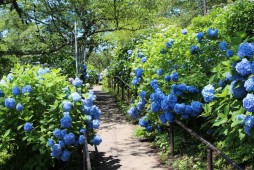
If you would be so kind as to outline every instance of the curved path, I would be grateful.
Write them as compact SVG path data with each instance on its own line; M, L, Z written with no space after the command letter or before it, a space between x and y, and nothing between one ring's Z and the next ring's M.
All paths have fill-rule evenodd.
M96 105L101 108L102 114L101 121L101 125L97 133L102 137L103 141L98 147L99 155L98 154L97 159L93 164L93 169L100 170L165 170L165 168L162 168L158 160L157 153L148 146L150 145L146 142L140 142L133 134L135 125L130 125L124 118L121 113L117 108L116 102L114 100L110 95L106 93L101 91L101 86L95 86L93 89L97 97L96 101Z

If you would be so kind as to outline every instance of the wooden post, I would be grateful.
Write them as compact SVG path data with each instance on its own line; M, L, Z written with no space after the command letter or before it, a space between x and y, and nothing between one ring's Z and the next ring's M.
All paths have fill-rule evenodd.
M213 162L212 153L212 149L208 148L207 151L207 158L208 166L208 170L213 170Z
M120 90L120 86L119 79L117 79L117 94L119 95Z
M174 128L173 123L170 123L170 150L171 148L170 152L171 156L174 156Z

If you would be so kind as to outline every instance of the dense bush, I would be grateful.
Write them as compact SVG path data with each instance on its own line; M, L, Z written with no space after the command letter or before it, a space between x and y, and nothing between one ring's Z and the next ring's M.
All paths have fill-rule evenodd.
M75 160L74 158L81 156L81 150L84 143L85 132L91 144L98 144L102 141L99 136L94 136L93 130L100 126L99 117L101 113L98 107L92 104L95 96L92 91L88 93L85 86L82 85L82 81L77 78L70 83L65 76L60 75L60 69L54 69L42 68L38 66L34 67L28 65L26 66L16 65L9 74L1 79L0 88L0 122L1 126L0 135L1 135L0 144L1 151L5 150L12 154L11 158L7 161L8 169L34 169L35 167L41 169L46 169L51 166L56 166L56 159L63 162ZM68 163L62 163L65 167Z
M135 100L128 112L133 118L140 118L138 123L149 132L167 125L167 122L173 122L174 118L182 119L194 129L198 130L203 134L213 135L213 141L217 141L216 145L223 150L238 163L243 163L246 161L251 161L253 157L253 135L251 130L253 126L253 117L251 117L253 110L252 79L251 74L253 51L253 15L249 12L254 10L254 5L249 1L245 0L236 2L221 9L214 9L207 16L194 18L191 25L184 29L176 26L170 26L166 27L161 25L154 29L152 33L146 34L144 39L140 42L136 43L134 48L131 49L131 54L126 50L127 61L121 66L118 61L111 65L111 74L117 75L121 69L127 70L131 67L130 81L140 94L140 97ZM244 121L244 127L241 126L241 120ZM124 56L118 56L120 59Z

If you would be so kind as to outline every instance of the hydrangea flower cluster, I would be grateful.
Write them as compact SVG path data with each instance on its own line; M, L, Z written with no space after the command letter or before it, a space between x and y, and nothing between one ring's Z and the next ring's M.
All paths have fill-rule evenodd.
M215 88L210 84L209 84L203 88L202 92L201 92L205 102L210 102L214 100L215 90Z
M180 32L185 35L188 33L187 29L184 29Z
M50 73L50 69L48 68L42 69L44 68L39 68L38 73L39 76L42 76L47 73Z
M204 35L204 33L203 32L199 32L196 34L196 38L197 38L199 42L203 39Z
M81 68L82 70L81 69L82 75L81 73L81 77L85 82L89 77L89 76L87 72L87 68L85 64L82 64Z
M223 51L227 50L228 49L228 45L227 42L223 41L218 44L220 45L218 45L220 50Z
M140 81L144 70L140 68L137 68L135 72L136 77L132 80L132 84L135 85L137 85Z
M163 71L164 70L161 69L157 70L157 74L160 75L164 74L163 73Z
M72 82L72 84L76 87L81 87L82 85L82 80L80 80L77 76Z
M31 93L32 92L32 88L31 85L27 85L23 87L22 90L22 94L27 93Z
M199 47L197 46L192 45L191 47L190 45L190 50L191 54L194 54L198 52L199 51Z
M218 35L218 30L217 29L209 28L207 32L209 37L212 38L216 38Z
M127 53L129 55L133 54L132 53L132 50L128 50Z
M254 43L243 43L238 47L238 51L237 55L241 58L246 57L251 58L254 54Z
M148 132L150 132L154 129L153 128L149 121L148 121L146 116L143 117L139 119L139 124L140 126L145 128Z
M24 125L24 130L27 132L31 132L33 128L33 124L29 122L26 122Z
M166 43L166 48L171 48L174 42L173 38L172 40L171 38L170 41Z

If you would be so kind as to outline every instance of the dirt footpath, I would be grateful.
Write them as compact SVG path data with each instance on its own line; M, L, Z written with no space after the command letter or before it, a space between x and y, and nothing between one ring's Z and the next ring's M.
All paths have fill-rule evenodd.
M95 86L93 89L97 96L96 103L100 108L102 112L101 122L101 126L97 132L103 139L102 143L98 147L99 155L97 160L96 165L93 165L93 169L100 170L164 170L166 169L161 167L159 162L157 153L149 147L149 143L145 142L141 142L133 136L135 126L127 123L117 108L116 104L114 100L110 95L106 93L101 91L101 86Z

